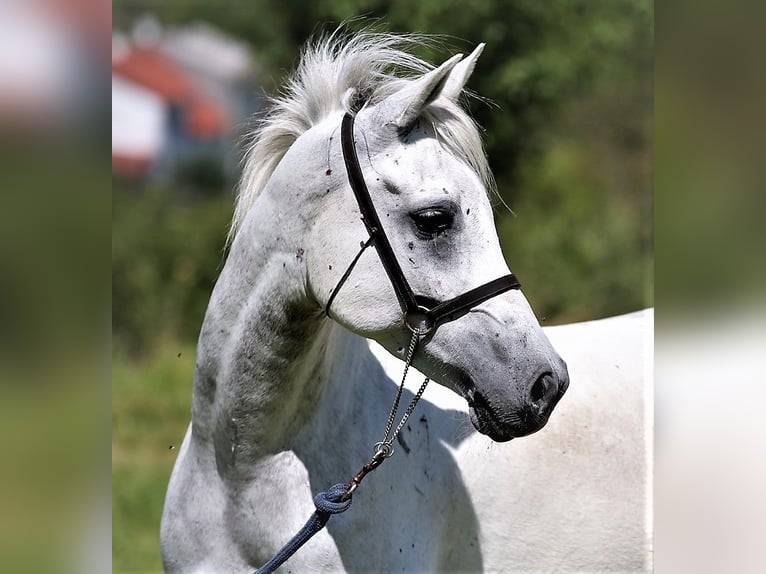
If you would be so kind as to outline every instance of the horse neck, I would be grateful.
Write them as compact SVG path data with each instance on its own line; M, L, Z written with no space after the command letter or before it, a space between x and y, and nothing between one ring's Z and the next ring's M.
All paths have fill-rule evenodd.
M285 450L322 449L316 441L339 433L337 422L345 418L359 418L364 391L356 380L365 370L371 355L364 339L352 334L325 318L314 301L307 294L301 242L302 230L274 223L270 202L258 200L259 217L251 219L236 239L214 290L199 339L192 414L192 435L198 444L213 451L219 469L233 476L247 475L262 457ZM274 234L274 229L280 229L283 235Z

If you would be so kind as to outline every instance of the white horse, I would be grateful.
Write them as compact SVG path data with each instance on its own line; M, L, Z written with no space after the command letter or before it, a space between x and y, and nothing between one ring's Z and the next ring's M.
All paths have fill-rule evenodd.
M401 49L401 37L365 34L344 42L333 36L308 47L286 93L262 125L247 162L233 224L230 254L210 300L198 346L191 422L170 481L161 528L163 561L167 572L252 572L284 545L313 512L312 495L351 478L372 455L372 445L381 439L406 349L410 338L397 297L375 250L365 250L332 302L329 319L322 310L367 236L344 166L339 126L345 111L356 111L356 146L365 180L394 252L412 289L430 301L446 300L508 272L496 235L488 194L492 180L475 126L457 102L483 46L464 59L457 56L434 69ZM566 355L576 383L540 437L506 442L542 429L568 385L567 367L554 350L520 291L512 290L484 302L421 339L413 365L445 387L431 387L395 443L396 452L354 492L352 508L335 518L280 569L285 572L638 571L648 568L646 404L642 384L641 319L632 317L547 330ZM409 70L408 78L396 77L391 70Z

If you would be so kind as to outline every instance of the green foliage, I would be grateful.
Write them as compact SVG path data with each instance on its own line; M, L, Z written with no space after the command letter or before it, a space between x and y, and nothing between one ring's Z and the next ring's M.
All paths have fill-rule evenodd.
M222 189L233 188L234 182L228 180L219 156L210 154L204 154L184 160L175 170L172 178L174 186L186 191L187 194L198 196L206 195L213 196L219 195Z
M113 199L113 240L112 247L113 269L113 327L115 343L133 354L143 353L165 339L189 341L196 340L212 287L223 262L223 249L232 207L231 194L182 201L165 189L146 190L116 190Z
M626 200L624 190L610 187L610 183L599 175L587 172L589 150L576 147L571 142L561 141L553 145L546 154L528 168L543 175L528 178L522 175L522 190L513 206L516 217L500 217L498 230L512 269L522 278L526 295L540 318L547 324L578 321L618 314L641 308L652 302L651 278L652 274L651 231L645 224L646 207Z
M422 54L435 63L458 49L468 51L481 41L488 43L469 87L495 103L499 109L475 105L473 110L478 121L487 128L486 148L499 178L514 177L527 153L539 149L539 131L551 122L551 115L564 102L583 93L612 89L619 84L622 91L644 90L646 97L651 98L653 3L649 0L423 0L414 3L409 0L293 0L250 2L229 1L224 11L216 2L169 0L159 3L136 0L115 1L115 23L129 26L130 18L151 10L166 23L175 24L197 20L206 20L251 43L257 57L265 67L264 90L274 93L281 85L284 74L295 67L301 46L313 32L332 31L339 22L347 21L350 30L358 30L378 21L378 28L395 32L414 32L440 35L451 48L435 52L422 45Z
M167 345L153 352L151 356L140 361L130 360L118 352L113 355L112 385L113 391L112 416L113 552L113 571L125 573L162 572L159 545L159 526L167 483L190 417L191 385L194 367L193 347L189 345Z

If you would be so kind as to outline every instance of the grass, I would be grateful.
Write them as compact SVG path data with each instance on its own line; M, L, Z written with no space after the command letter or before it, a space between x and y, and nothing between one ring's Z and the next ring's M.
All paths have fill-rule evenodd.
M118 352L113 355L112 371L113 383L112 412L112 495L113 545L112 549L113 573L139 574L163 572L159 547L159 527L165 493L172 468L189 421L194 363L194 352L190 346L166 344L149 358L138 361L130 360Z

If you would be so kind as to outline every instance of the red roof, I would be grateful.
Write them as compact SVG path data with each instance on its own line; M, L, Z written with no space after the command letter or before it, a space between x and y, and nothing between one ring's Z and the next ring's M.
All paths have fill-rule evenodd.
M168 102L186 108L184 119L184 128L188 134L198 139L219 138L225 130L228 120L226 112L215 99L207 95L190 74L178 64L163 54L155 50L140 48L131 48L124 57L113 59L112 66L113 73L151 90Z

